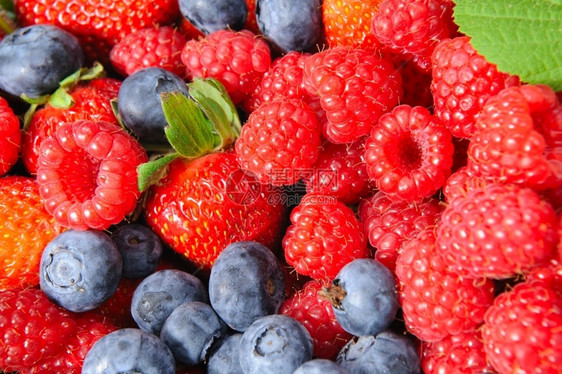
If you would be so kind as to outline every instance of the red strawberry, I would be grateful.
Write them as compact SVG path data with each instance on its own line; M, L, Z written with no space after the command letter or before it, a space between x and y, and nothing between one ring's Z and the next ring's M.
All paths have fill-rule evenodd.
M99 314L92 312L81 314L71 313L51 302L39 288L15 288L10 290L0 291L0 351L0 370L34 374L62 373L79 374L86 354L93 344L103 336L115 330L114 326L105 318Z
M424 107L411 107L407 105L399 105L390 112L383 115L376 126L372 128L370 136L366 144L365 159L368 175L375 180L378 188L383 191L392 199L402 199L412 201L417 201L431 196L441 188L450 174L453 160L454 145L449 130L443 126L441 122Z
M43 249L52 239L64 230L45 209L39 194L39 189L35 180L28 177L13 175L0 178L0 229L0 261L3 265L0 269L0 290L13 288L34 286L39 284L39 265Z
M46 209L60 225L80 230L91 229L104 229L123 220L125 216L133 212L140 194L137 183L137 167L148 159L146 152L136 140L119 126L103 121L78 120L61 125L54 133L42 142L38 161L37 180L41 197L44 201Z
M131 0L122 0L107 2L96 0L14 0L15 11L19 22L23 27L34 24L54 24L70 32L80 40L84 50L90 61L98 60L109 67L109 55L111 48L127 35L143 28L158 25L168 25L175 21L179 13L178 0L158 0L151 2L138 2Z
M362 226L352 209L332 196L316 194L306 194L302 199L299 205L293 209L290 216L291 226L287 229L282 243L287 263L295 268L298 273L319 280L328 281L333 279L344 265L357 258L369 257L366 238L363 232Z
M29 173L35 174L37 170L37 161L39 153L39 148L43 140L55 132L57 128L66 122L72 122L78 120L101 120L119 125L111 105L111 100L116 98L122 81L112 78L103 77L80 82L67 92L72 98L73 103L69 106L56 107L49 103L35 112L27 129L23 134L22 145L22 157L23 163Z
M0 176L5 175L18 161L20 153L21 138L20 121L12 109L4 98L0 97Z
M112 65L117 72L125 77L132 74L138 70L147 67L159 67L170 71L181 77L185 76L185 66L181 60L181 52L186 42L186 38L177 30L170 26L155 26L144 28L127 35L114 45L110 52L109 57Z
M314 54L307 59L304 66L305 84L311 94L319 96L321 105L326 112L327 120L323 130L324 136L333 143L349 143L355 141L368 134L381 115L393 108L398 102L402 94L400 73L395 68L389 57L381 56L379 52L347 47L335 47Z
M325 298L321 296L320 292L323 288L323 284L320 281L312 280L304 284L302 288L284 301L280 308L279 313L294 318L303 324L310 334L313 340L314 350L313 354L315 358L335 359L338 353L343 347L353 336L346 332L340 325L336 319L331 303Z

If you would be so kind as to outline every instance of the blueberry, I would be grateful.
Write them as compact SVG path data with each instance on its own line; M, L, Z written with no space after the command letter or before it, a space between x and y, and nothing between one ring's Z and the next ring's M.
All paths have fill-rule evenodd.
M170 349L177 360L188 365L196 365L205 361L209 350L213 343L225 334L227 330L226 326L220 319L209 304L198 301L192 301L183 304L174 309L164 323L161 330L160 338Z
M179 0L179 9L183 16L188 20L200 31L205 34L209 34L215 31L227 29L236 30L240 30L244 27L246 20L248 11L248 7L245 0L209 0L205 1L195 0Z
M165 69L157 67L148 67L139 70L125 78L120 87L117 100L118 113L125 127L130 130L142 143L168 144L164 129L168 125L162 107L160 97L160 93L179 91L188 97L189 91L186 82L179 76Z
M38 24L18 29L4 37L0 42L0 89L11 95L19 97L23 94L31 98L35 98L52 93L59 88L59 82L82 68L84 61L83 51L77 38L70 33L52 25Z
M111 239L115 242L123 260L123 269L122 276L128 278L143 278L151 274L156 270L163 248L161 241L154 231L145 225L137 223L130 223L118 227L111 235Z
M292 374L350 374L347 370L335 362L327 359L318 358L310 360L304 363L295 370Z
M83 362L81 374L96 374L100 373L109 374L134 373L153 374L175 374L175 361L171 351L159 338L151 334L135 328L126 328L115 331L104 336L95 343L88 352Z
M301 364L312 359L313 345L311 337L308 331L301 323L289 316L277 314L262 317L253 322L243 334L240 342L239 353L240 364L245 374L259 374L263 373L274 374L292 374Z
M134 291L131 303L131 313L134 320L141 329L159 336L163 324L172 312L172 311L185 302L194 301L208 302L208 296L207 291L200 279L189 273L174 269L166 269L157 271L143 279Z
M274 48L281 52L286 53L290 51L294 51L313 52L324 40L324 27L322 19L322 0L256 0L256 19L261 32L270 42Z
M239 356L240 340L241 342L242 333L234 332L225 336L214 345L209 354L207 362L207 374L244 374L240 365Z
M369 335L374 335L388 328L395 318L399 305L396 281L391 271L375 259L362 258L354 260L343 267L332 281L332 285L322 292L332 303L335 315L342 328L351 334L356 336Z
M212 306L223 321L234 330L242 332L253 322L258 318L267 315L277 313L285 297L285 277L281 266L278 260L268 247L257 242L243 241L230 244L220 253L211 269L209 280L209 297Z
M364 336L353 339L346 344L339 353L336 360L340 365L348 370L352 374L384 374L388 373L399 374L419 374L421 371L420 361L414 341L405 335L398 334L390 330L385 330L377 335Z
M49 298L57 304L73 312L82 312L94 309L99 306L115 293L120 281L122 270L122 261L121 256L115 244L105 232L96 230L79 231L70 229L58 235L48 243L43 252L40 262L40 287Z

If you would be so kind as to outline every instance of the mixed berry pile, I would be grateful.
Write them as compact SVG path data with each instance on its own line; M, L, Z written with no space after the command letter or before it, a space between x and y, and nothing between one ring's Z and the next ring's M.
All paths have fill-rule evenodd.
M562 94L543 82L529 82L498 67L477 51L455 21L454 0L156 0L151 2L82 0L13 0L0 5L0 137L0 373L149 373L218 374L498 373L561 373L562 361Z

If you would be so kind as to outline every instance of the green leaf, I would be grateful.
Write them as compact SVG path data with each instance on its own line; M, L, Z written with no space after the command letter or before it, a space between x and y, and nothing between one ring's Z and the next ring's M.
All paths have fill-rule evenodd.
M455 21L459 26L459 30L471 38L471 43L475 49L489 61L497 65L499 70L511 74L517 75L526 83L550 85L555 91L562 91L562 0L455 0L454 17Z
M147 189L151 185L156 183L166 174L168 169L167 166L174 160L180 156L178 153L170 153L156 158L138 166L137 170L138 178L138 187L141 192Z
M13 0L0 0L0 8L1 8L7 11L13 12L14 8Z

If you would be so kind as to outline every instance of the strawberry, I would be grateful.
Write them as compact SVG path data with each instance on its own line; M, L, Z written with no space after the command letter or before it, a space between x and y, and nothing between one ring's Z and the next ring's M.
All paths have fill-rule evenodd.
M175 21L179 13L177 0L157 0L153 2L137 2L130 0L113 1L109 3L98 0L14 0L14 6L16 15L20 25L25 26L36 24L54 24L74 34L80 41L86 54L91 62L97 60L109 67L109 52L114 45L127 35L143 28L158 25L168 25Z
M0 97L0 176L4 175L15 165L19 158L21 141L20 121L8 103L4 98Z
M39 265L43 249L52 239L64 230L45 209L39 194L39 186L33 178L23 176L13 175L0 178L0 248L0 261L3 265L0 269L0 290L13 288L34 286L39 284Z

